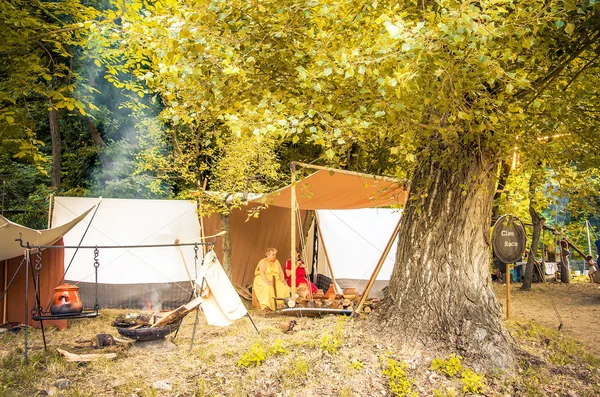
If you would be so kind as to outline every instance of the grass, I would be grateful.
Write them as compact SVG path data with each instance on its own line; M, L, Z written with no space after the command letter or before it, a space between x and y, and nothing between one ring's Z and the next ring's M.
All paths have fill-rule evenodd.
M118 358L82 364L66 362L57 352L58 347L75 353L73 342L88 340L97 333L117 334L110 324L122 310L104 310L100 318L71 321L66 331L47 330L49 350L44 352L40 330L32 330L30 334L30 365L23 365L23 334L0 334L0 396L35 396L51 389L58 379L66 378L71 382L62 395L75 396L164 396L169 395L192 396L234 396L287 394L291 396L320 395L343 396L384 395L418 393L422 396L460 396L479 391L484 384L487 396L518 395L529 396L564 395L572 389L580 396L600 396L596 379L600 361L583 349L577 341L533 323L507 323L509 328L522 350L522 357L515 374L478 374L470 368L467 360L460 361L460 371L451 371L459 365L451 356L425 351L404 349L370 331L364 322L335 316L310 320L298 319L304 325L292 333L284 334L277 324L290 318L253 316L262 334L258 336L248 319L241 319L228 328L208 327L201 316L193 345L190 349L194 316L187 316L176 340L161 345L141 347L139 343L127 350L117 350ZM169 392L155 389L153 385L158 380L170 381L174 390ZM248 352L255 352L246 358L249 365L237 365ZM392 372L387 358L393 359L396 363ZM264 355L258 360L252 360L261 349ZM382 366L382 356L387 364Z

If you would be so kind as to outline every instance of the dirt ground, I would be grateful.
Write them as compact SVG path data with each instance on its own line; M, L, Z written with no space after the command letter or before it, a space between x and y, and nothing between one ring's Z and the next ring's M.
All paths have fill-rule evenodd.
M297 320L292 332L285 333L292 318L252 311L259 335L248 319L240 319L228 328L208 326L201 314L194 333L194 315L186 317L177 336L154 342L136 342L132 347L112 346L103 350L79 349L75 345L88 341L98 333L118 334L110 323L125 310L103 310L101 316L94 319L72 320L65 331L47 330L48 351L43 351L41 331L32 329L29 335L30 365L22 365L24 341L22 332L0 334L0 396L100 396L147 397L170 396L339 397L362 396L476 396L499 397L521 396L594 397L600 395L600 360L589 356L587 352L597 353L600 343L594 336L600 304L600 284L575 283L568 284L534 284L531 291L521 292L519 284L513 284L511 290L511 321L507 325L521 350L515 373L477 373L467 360L457 365L443 364L442 368L461 368L457 374L451 375L432 368L433 360L450 359L442 352L397 346L391 338L382 338L365 320L339 316ZM57 353L59 348L74 353L116 353L116 359L79 363L67 362ZM493 284L498 298L505 305L505 285ZM560 312L563 324L562 331L556 332L559 321L553 308L552 300ZM394 370L390 363L398 363Z
M562 320L561 332L574 337L586 346L587 350L598 355L600 351L600 339L596 336L599 330L598 323L600 316L600 284L578 281L567 284L553 282L547 283L534 283L530 291L521 291L521 283L511 283L510 320L521 321L533 321L547 327L557 329ZM494 290L498 299L502 305L504 314L506 314L506 285L494 283Z

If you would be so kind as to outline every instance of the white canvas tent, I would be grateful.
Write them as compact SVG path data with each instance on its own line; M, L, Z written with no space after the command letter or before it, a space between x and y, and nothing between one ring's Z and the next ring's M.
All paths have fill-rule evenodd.
M200 238L200 225L196 211L197 205L195 201L173 200L138 200L56 197L53 211L52 224L61 224L78 216L97 203L97 212L90 213L64 237L64 246L133 246L199 242ZM196 265L200 266L202 255L201 245L196 262L193 246L180 247L99 249L98 254L99 267L98 271L99 301L101 307L115 307L169 309L177 307L190 299L192 291L189 279L196 276ZM65 280L78 285L85 307L93 306L95 295L94 249L65 248Z
M318 241L318 265L317 272L331 277L332 272L339 292L345 288L356 288L359 293L363 291L377 264L401 217L401 210L395 209L384 209L366 208L350 210L317 210L315 220L319 222L319 232L322 236ZM388 284L395 262L396 247L398 238L396 237L389 252L385 258L383 265L378 273L373 287L369 295L373 297L380 297L382 289ZM308 235L307 250L307 257L312 259L314 243L314 225Z

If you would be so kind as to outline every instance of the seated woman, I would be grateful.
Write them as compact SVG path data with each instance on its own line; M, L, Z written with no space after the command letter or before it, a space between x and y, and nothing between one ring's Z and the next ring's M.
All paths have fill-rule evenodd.
M253 290L258 301L261 309L265 309L276 310L274 299L273 276L275 276L276 289L278 298L290 297L290 288L285 284L283 272L280 263L276 258L277 249L273 248L268 248L266 252L266 257L261 260L258 264L255 271L255 278L253 284Z
M311 294L315 293L317 291L317 287L311 282L307 279L306 266L302 260L300 250L296 248L296 287L299 287L304 284L310 290ZM288 260L285 265L285 279L289 287L291 287L292 277L292 261Z

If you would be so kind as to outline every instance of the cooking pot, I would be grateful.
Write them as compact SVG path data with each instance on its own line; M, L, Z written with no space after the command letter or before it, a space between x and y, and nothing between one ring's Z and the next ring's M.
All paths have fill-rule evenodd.
M55 288L55 292L53 296L52 303L50 307L50 311L52 315L58 315L77 314L83 312L83 305L79 293L79 289L77 286L68 284L62 284Z

